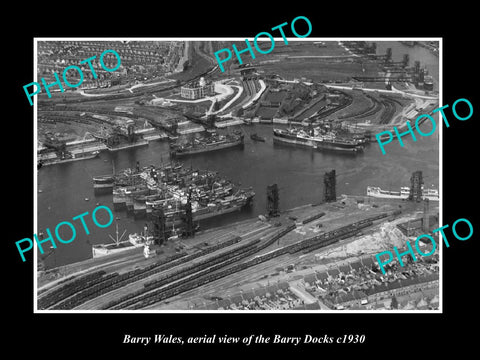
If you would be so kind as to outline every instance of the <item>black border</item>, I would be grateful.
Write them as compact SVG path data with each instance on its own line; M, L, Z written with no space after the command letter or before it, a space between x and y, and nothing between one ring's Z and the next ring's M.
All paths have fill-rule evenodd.
M400 352L407 356L420 352L431 355L440 349L455 346L465 350L474 344L474 331L467 327L476 309L476 276L475 261L478 233L478 215L473 209L476 199L477 137L476 131L478 96L473 90L478 80L475 53L477 46L473 35L478 21L472 17L476 10L459 4L448 9L435 9L444 5L395 4L393 9L385 4L378 8L371 3L362 2L352 7L347 3L328 7L322 1L311 7L301 4L278 4L263 11L245 3L197 4L198 10L185 3L174 4L174 10L163 4L105 4L105 11L96 4L73 4L73 8L51 5L42 5L23 13L19 25L4 25L4 45L8 51L3 60L7 81L3 107L9 109L3 120L4 153L3 160L3 177L8 180L4 190L4 207L7 211L5 245L7 265L3 275L7 282L2 297L9 302L3 310L6 315L14 314L6 343L17 351L25 349L25 345L37 351L65 356L73 354L93 356L150 353L158 356L188 350L212 353L222 349L235 352L261 349L278 350L284 354L301 350L313 350L317 356L332 353L339 355L345 350L353 350L354 354L388 355ZM459 98L469 98L475 109L472 119L463 122L452 120L448 129L444 128L443 153L444 224L451 224L458 218L467 218L473 223L475 231L472 238L464 242L453 240L449 249L444 249L443 314L167 314L33 314L32 256L22 263L13 242L33 234L33 109L26 101L22 86L33 81L33 38L53 36L72 37L161 37L198 36L207 37L252 36L300 15L307 16L313 25L312 37L443 37L443 104L451 104ZM121 344L125 333L134 335L173 334L177 336L199 336L210 334L237 336L282 334L286 336L365 334L368 341L361 345L340 346L335 344L311 346L232 346L135 346Z

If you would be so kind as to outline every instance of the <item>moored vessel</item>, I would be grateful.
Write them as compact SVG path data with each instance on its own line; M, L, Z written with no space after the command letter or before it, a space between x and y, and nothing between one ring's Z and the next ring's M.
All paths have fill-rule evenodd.
M115 182L115 178L113 174L111 175L96 176L91 180L93 180L94 188L95 190L113 188Z
M156 168L152 166L141 168L124 170L114 175L113 204L116 211L126 209L128 214L133 214L135 218L147 217L151 218L155 210L161 210L168 226L181 224L185 218L187 210L187 205L190 206L192 219L194 221L202 220L242 209L250 204L255 195L251 188L247 189L240 188L229 180L220 177L217 172L205 170L196 170L191 167L185 168L179 164L175 163Z
M180 143L178 140L170 144L171 149L169 154L173 157L179 157L214 151L230 148L241 147L244 145L244 136L242 135L233 134L221 135L217 133L213 133L208 136L198 139L194 138L192 141L185 143Z
M250 137L253 140L261 142L265 142L266 140L265 138L258 135L259 134L253 133L255 134L251 134Z
M410 187L401 187L399 191L384 190L379 187L373 186L367 186L367 196L379 198L396 199L408 199L410 194ZM422 185L422 198L423 200L427 199L431 201L439 201L439 194L438 190L434 189L425 189Z
M410 192L410 188L408 187L401 187L400 191L383 190L379 187L369 186L367 186L367 195L370 196L379 198L400 199L407 199L409 196Z
M319 129L312 129L308 131L296 128L282 129L273 128L273 137L274 143L281 143L290 144L309 147L323 151L334 151L354 154L363 151L363 144L360 140L341 138L331 132L322 133Z
M135 233L129 235L128 240L121 240L125 234L126 229L119 238L118 233L118 223L116 226L116 238L113 238L110 234L109 236L113 241L112 243L104 244L97 244L92 246L92 252L93 258L96 258L105 256L112 255L125 251L134 249L140 247L153 244L153 237Z
M83 160L92 159L98 156L99 151L88 151L90 152L66 153L60 157L53 153L55 156L48 156L47 154L43 155L39 155L39 161L43 167L44 166L53 165L66 163Z

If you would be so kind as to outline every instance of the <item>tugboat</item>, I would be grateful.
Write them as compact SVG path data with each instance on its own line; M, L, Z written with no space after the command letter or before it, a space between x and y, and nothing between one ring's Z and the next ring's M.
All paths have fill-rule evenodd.
M145 245L146 244L150 245L153 240L153 237L144 235L132 234L129 235L129 239L122 241L122 239L126 232L126 229L119 238L118 229L118 223L116 223L116 238L113 238L110 234L109 236L113 241L113 243L92 245L92 252L93 258L96 258L115 254L121 252L134 249Z
M264 142L267 140L263 137L262 137L255 133L254 133L250 135L250 138L255 141Z

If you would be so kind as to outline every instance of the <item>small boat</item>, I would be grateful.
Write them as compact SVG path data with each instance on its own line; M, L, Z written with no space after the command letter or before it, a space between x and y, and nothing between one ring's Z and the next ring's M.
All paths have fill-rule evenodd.
M260 136L255 133L251 134L250 137L251 139L256 141L265 142L266 140L265 138Z

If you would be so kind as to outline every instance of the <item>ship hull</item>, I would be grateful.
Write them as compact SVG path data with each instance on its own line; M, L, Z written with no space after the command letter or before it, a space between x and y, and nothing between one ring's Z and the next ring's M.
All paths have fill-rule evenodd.
M96 154L91 154L74 158L65 159L41 160L42 166L54 165L72 162L91 159L98 157L98 153L94 153Z
M107 146L108 150L112 152L119 151L131 148L133 148L141 146L148 146L149 144L150 143L146 140L141 140L131 144L124 144L111 146Z
M122 247L117 247L113 246L100 244L98 245L93 245L92 248L92 252L93 258L97 258L112 255L119 253L137 248L139 246L136 246L129 241L123 241L120 243Z
M367 196L374 197L374 198L393 199L405 200L409 198L409 193L392 191L382 190L379 188L373 188L367 187ZM423 200L427 199L430 201L439 201L439 198L438 194L431 194L427 193L426 195L425 192L422 196Z
M237 211L239 211L246 205L237 205L239 206L234 206L217 210L214 211L201 214L195 214L195 212L192 216L194 222L208 219L219 216ZM167 218L166 225L167 227L171 227L173 225L177 226L182 224L182 220L177 218L174 220L168 220Z
M192 215L193 221L198 221L207 219L233 212L240 211L251 203L253 196L251 196L240 202L236 204L205 212L193 212ZM169 226L175 225L179 225L183 222L179 217L179 215L174 215L175 220L167 218L166 221L166 225ZM148 217L152 211L152 207L147 207L146 213Z
M108 176L110 177L101 177L93 178L94 185L94 189L113 189L113 188L115 184L115 180L113 176L112 177Z
M320 141L316 141L297 137L293 136L287 136L278 132L274 132L273 142L277 144L285 144L311 148L322 151L331 151L349 153L355 154L362 150L361 146L346 146L338 145L331 143Z
M198 214L193 213L193 220L195 221L202 220L221 215L237 211L240 211L245 205L246 207L246 203L244 204L235 205L233 206L216 210L210 213Z
M114 210L121 210L126 209L126 207L127 197L123 196L122 197L118 196L114 196L113 198L113 202Z
M115 180L114 176L107 175L107 176L98 177L94 177L93 180L95 184L113 184Z
M113 183L111 184L94 184L94 188L95 190L102 189L111 189L109 190L113 189L114 185Z
M92 246L92 253L94 258L102 257L112 255L137 248L145 246L144 238L134 234L129 236L129 240L122 241L118 243L120 245L112 244L98 244Z
M369 192L371 193L367 193L367 195L373 197L377 198L392 199L397 199L404 200L408 199L408 195L398 194L398 195L394 193L377 193Z
M171 151L171 155L175 157L183 157L207 152L211 152L230 148L243 147L244 144L243 139L234 142L230 142L228 143L211 146L207 146L202 148L194 149L182 150L184 151L177 150L173 150Z

